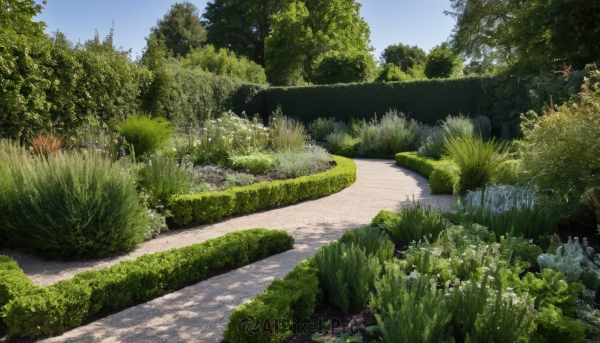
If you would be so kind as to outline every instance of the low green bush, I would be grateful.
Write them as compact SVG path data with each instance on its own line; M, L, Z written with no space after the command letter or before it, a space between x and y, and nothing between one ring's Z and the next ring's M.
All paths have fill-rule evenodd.
M385 261L387 261L391 259L394 253L394 246L386 233L378 228L372 227L366 227L347 231L340 239L339 242L349 245L354 244L354 246L364 249L367 256L372 255L378 258L380 264L383 265Z
M192 172L185 166L179 165L176 160L164 158L156 157L148 160L147 164L143 165L138 171L138 184L144 192L148 195L147 200L149 207L153 208L160 207L164 207L169 205L169 199L172 195L189 193L192 183Z
M274 157L270 154L258 152L255 151L248 155L234 155L229 158L231 166L235 169L249 171L255 174L259 174L271 168L274 161Z
M222 269L242 266L263 257L291 249L294 243L293 238L285 231L258 229L231 232L224 236L186 247L139 257L133 261L123 261L111 267L82 273L69 280L61 281L51 286L40 288L9 301L2 309L2 315L11 337L24 336L34 337L62 332L66 327L78 327L86 318L103 310L118 309L128 305L135 301L143 301L159 295L168 290L172 290L204 279L211 273Z
M493 178L493 180L495 183L507 185L515 185L520 182L521 164L521 160L506 160L499 166Z
M21 269L16 261L6 256L0 255L0 309L11 300L20 295L28 293L32 291L36 288L28 277Z
M397 246L404 246L414 241L425 240L431 241L436 240L438 236L446 227L447 223L440 213L429 208L421 206L418 202L405 207L400 210L399 214L400 220L396 223L386 228L389 233L392 240Z
M357 154L358 150L359 140L354 138L348 133L344 131L334 131L327 135L325 139L328 144L324 147L332 154L352 158Z
M338 131L338 132L342 131L345 126L345 124L341 122L337 122L334 118L317 118L308 125L308 132L311 136L312 139L318 142L322 142L325 141L327 136L333 132Z
M318 250L315 256L315 260L319 270L318 274L323 286L326 290L331 303L342 310L343 314L347 314L349 309L360 310L365 309L368 301L370 291L374 286L374 281L381 271L381 266L378 257L365 254L365 249L358 246L353 243L349 245L338 242L333 242Z
M171 198L171 209L174 223L182 225L194 222L212 222L231 215L251 212L272 207L285 205L308 199L313 199L331 194L351 185L356 179L356 165L352 160L336 156L332 156L333 161L336 162L337 166L323 173L291 179L259 183L244 187L237 187L219 192L211 192L189 195L181 195Z
M146 223L144 219L145 207L140 203L133 175L119 165L94 152L86 151L86 153L59 153L51 155L46 159L32 158L9 164L10 178L13 185L10 189L0 194L0 224L12 245L36 253L54 258L66 259L104 257L130 250L143 241L146 233Z
M418 155L425 157L430 157L437 160L441 159L444 153L445 149L446 138L443 128L438 126L432 127L425 126L422 134L421 141L421 145L418 150Z
M312 314L316 305L320 302L322 294L319 285L318 270L314 258L309 258L299 264L281 280L276 280L268 286L264 292L256 295L251 302L238 306L229 317L228 326L224 333L224 338L231 343L260 342L268 343L285 342L291 335L290 326L294 320L300 322L308 319ZM246 331L255 328L261 329L267 320L273 321L274 319L289 320L288 324L281 322L271 322L271 329L279 334L264 334L258 331L251 335ZM248 322L250 317L254 319L253 323ZM272 327L277 324L280 327Z
M316 147L307 148L300 150L289 150L277 153L274 154L274 168L281 177L294 177L307 176L324 171L331 166L332 159L325 149L315 146Z
M436 160L432 158L419 156L416 152L404 152L395 155L397 165L411 169L430 179L430 187L433 194L452 194L454 185L457 181L459 177L457 168L451 161L443 160Z
M375 227L386 228L394 226L399 224L401 217L399 213L394 211L386 210L382 210L373 218L371 222L371 226Z
M411 151L414 147L420 134L421 129L416 120L407 118L403 114L391 109L378 122L377 117L368 122L364 121L360 122L357 131L357 138L359 139L358 150L358 155L371 158L389 158L400 152Z
M131 116L119 124L119 132L128 143L132 145L136 156L141 156L149 154L164 146L172 134L172 130L170 122L161 118L150 118L145 116L135 117Z

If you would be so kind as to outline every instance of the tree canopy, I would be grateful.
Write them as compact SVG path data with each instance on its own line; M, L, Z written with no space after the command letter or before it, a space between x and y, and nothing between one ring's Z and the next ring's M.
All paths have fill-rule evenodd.
M370 41L370 30L368 25L360 15L361 5L352 0L308 0L304 1L293 1L285 5L282 11L273 17L273 28L265 43L266 70L268 79L274 85L288 85L301 84L305 82L313 82L313 67L318 57L329 51L338 51L344 53L367 53L371 52Z
M380 63L384 65L388 63L392 63L401 68L402 71L406 73L408 69L412 68L416 65L425 65L427 58L427 53L417 46L410 46L399 43L397 44L388 46L382 53L380 59Z
M206 32L204 26L200 20L198 7L189 2L186 1L174 4L171 8L165 15L163 19L158 20L157 25L151 29L151 34L156 34L159 38L164 39L165 46L172 51L175 56L185 56L191 50L201 45L206 40Z
M425 75L429 78L447 78L459 76L462 76L462 66L463 60L459 55L455 53L445 44L442 44L434 48L430 51L425 69Z
M211 44L218 48L226 48L241 56L245 56L259 65L265 66L265 40L272 28L272 21L271 16L279 13L289 0L216 0L208 3L202 16L206 27L207 35L207 43Z
M586 63L590 63L600 59L600 2L585 0L450 0L453 11L445 12L457 20L450 42L453 50L475 60L493 61L498 65L507 65L523 72L544 69L559 68L564 62L577 68L583 68Z

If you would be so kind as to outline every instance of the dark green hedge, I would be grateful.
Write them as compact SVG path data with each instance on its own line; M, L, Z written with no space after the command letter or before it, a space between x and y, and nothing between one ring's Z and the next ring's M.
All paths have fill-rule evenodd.
M372 119L375 113L380 117L390 109L396 109L408 116L424 123L434 124L439 120L445 119L449 115L456 115L460 112L465 114L476 115L480 113L480 104L483 94L481 78L477 77L440 80L419 80L404 82L353 84L341 84L325 86L293 87L284 88L280 87L269 88L265 92L265 107L267 114L272 112L279 104L286 115L308 122L320 117L335 117L339 120L348 121L350 117Z
M139 257L133 261L123 261L109 268L81 273L69 280L59 282L51 286L35 289L10 301L2 308L1 313L10 336L27 336L34 337L61 332L67 327L73 328L81 325L84 319L104 309L119 309L135 301L145 300L158 296L167 290L171 290L206 278L208 274L222 269L242 266L263 257L288 250L293 248L294 240L286 231L253 229L229 233L224 236L186 247Z
M314 258L309 258L301 263L281 280L276 280L267 287L265 291L254 297L251 302L237 307L229 317L228 328L224 333L224 338L231 343L262 342L267 343L284 342L292 333L284 327L285 323L279 322L279 327L275 329L271 321L273 332L277 330L278 334L263 334L259 331L251 336L242 329L242 322L250 317L254 318L255 322L246 326L252 330L256 323L261 331L266 319L281 319L294 320L301 322L307 319L313 314L316 304L320 301L321 293L319 285L318 271Z
M258 183L253 185L233 188L218 192L209 192L191 195L179 195L172 198L170 209L173 215L173 221L179 225L184 225L192 222L205 223L213 222L234 214L242 214L272 207L287 205L301 201L325 196L337 192L350 185L356 181L356 164L350 159L333 155L336 166L330 170L314 175L285 180Z
M18 263L12 259L6 256L0 255L0 308L19 295L29 292L36 288L31 281L18 265Z

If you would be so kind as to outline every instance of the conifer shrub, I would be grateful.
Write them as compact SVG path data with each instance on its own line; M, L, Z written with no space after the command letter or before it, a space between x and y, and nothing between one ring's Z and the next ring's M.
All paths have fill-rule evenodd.
M39 254L54 258L66 259L104 257L130 250L144 240L146 228L144 217L145 209L137 195L134 176L126 169L93 152L85 153L60 153L49 155L47 159L33 158L21 159L20 163L12 163L2 168L13 187L0 194L0 223L12 245ZM19 161L19 157L12 156L13 160Z
M375 277L379 275L381 268L378 258L371 255L366 255L364 249L352 244L348 245L344 243L333 242L325 246L318 251L315 256L315 260L319 270L318 274L323 286L327 291L328 296L331 303L342 310L346 315L350 309L361 310L367 306L370 291L374 284Z

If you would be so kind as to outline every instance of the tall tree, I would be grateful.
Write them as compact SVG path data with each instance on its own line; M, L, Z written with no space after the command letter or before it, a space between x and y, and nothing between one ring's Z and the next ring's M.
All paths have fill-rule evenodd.
M392 63L401 68L402 71L406 73L408 69L412 68L416 65L425 65L427 58L427 53L417 46L410 46L399 43L397 44L388 46L382 53L380 58L380 62L383 66L388 63Z
M207 43L212 44L217 48L226 48L253 61L265 67L264 51L265 47L265 40L272 28L272 21L271 16L279 13L289 0L215 0L208 3L202 16L206 25L207 37Z
M273 27L271 35L266 39L265 46L266 67L267 77L272 84L279 85L290 85L313 81L313 66L319 56L329 51L364 53L369 53L372 49L370 45L370 30L368 25L360 15L361 5L353 0L306 0L304 1L294 1L285 5L281 12L273 17Z
M462 70L462 65L463 61L461 57L450 49L447 44L444 43L439 46L437 46L430 51L425 69L425 75L429 78L447 78L461 76L463 75Z
M171 8L165 15L163 19L158 20L157 26L152 28L151 33L157 35L159 38L164 39L165 46L172 51L175 56L185 56L190 50L199 46L206 40L206 32L204 26L200 20L198 7L189 2L185 1L183 2L174 4Z

